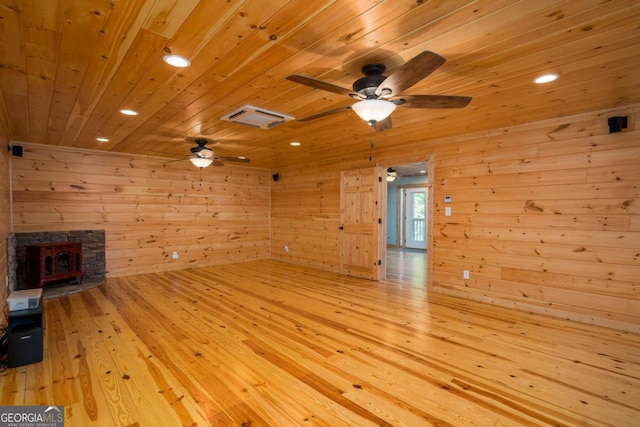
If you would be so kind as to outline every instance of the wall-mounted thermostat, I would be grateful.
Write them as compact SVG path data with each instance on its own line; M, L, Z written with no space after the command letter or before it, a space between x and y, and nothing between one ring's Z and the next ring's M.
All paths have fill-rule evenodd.
M444 196L444 202L446 203L450 203L452 199L451 196Z

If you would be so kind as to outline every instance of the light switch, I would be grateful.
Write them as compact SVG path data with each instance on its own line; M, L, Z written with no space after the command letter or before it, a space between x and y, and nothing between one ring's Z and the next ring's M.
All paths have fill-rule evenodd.
M446 207L445 208L445 216L451 216L452 213L451 208L452 207L448 206Z

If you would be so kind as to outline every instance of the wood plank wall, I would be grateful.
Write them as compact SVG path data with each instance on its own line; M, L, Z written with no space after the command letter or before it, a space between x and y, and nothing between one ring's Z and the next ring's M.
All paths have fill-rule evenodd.
M0 307L4 307L8 291L6 284L7 276L7 255L6 240L8 235L11 231L10 176L10 153L3 147L7 147L8 141L2 130L2 126L0 126ZM1 324L3 319L0 319Z
M340 234L339 230L340 208L340 179L341 163L317 164L316 165L300 164L285 169L279 172L280 179L272 184L271 229L272 257L294 263L338 272L340 265Z
M640 333L640 133L637 122L640 117L640 105L585 114L488 132L428 141L417 140L415 135L403 135L398 128L399 139L374 150L373 161L385 166L426 160L434 153L435 169L433 179L434 214L433 291L520 309L538 312ZM272 257L335 271L339 265L339 171L367 166L366 155L314 164L298 164L279 170L281 179L272 186ZM620 133L608 134L607 118L615 115L629 115L629 128ZM452 217L444 217L444 195L452 195ZM470 270L470 280L463 280L463 269Z
M229 165L198 170L188 160L166 163L166 159L114 154L91 150L80 150L47 145L24 144L23 158L12 158L14 232L102 229L106 230L106 265L108 277L192 268L269 258L269 170ZM177 260L172 259L173 250L180 256Z

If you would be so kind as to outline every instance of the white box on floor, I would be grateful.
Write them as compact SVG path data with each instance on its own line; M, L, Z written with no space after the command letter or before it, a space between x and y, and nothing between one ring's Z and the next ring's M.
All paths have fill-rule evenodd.
M38 308L42 294L42 288L34 288L36 289L31 289L15 291L11 293L7 299L7 303L10 311L17 311L22 310L33 309Z

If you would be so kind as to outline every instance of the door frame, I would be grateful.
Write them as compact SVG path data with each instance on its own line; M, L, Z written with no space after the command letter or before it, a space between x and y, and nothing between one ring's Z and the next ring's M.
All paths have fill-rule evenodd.
M426 163L428 178L426 184L421 186L427 188L427 220L426 263L427 272L426 277L426 286L428 292L432 290L433 280L433 241L434 215L435 211L434 206L434 184L435 180L434 169L435 158L434 154L419 156L413 156L409 158L396 158L392 160L386 160L376 164L385 170L389 167L407 164L422 163ZM378 237L379 241L378 247L386 248L387 231L386 229L387 217L386 208L382 208L381 211L383 227L382 231ZM385 261L382 265L383 269L380 276L380 280L386 280L387 269L386 262L386 257L384 257ZM383 185L381 199L386 207L387 199L387 186Z

